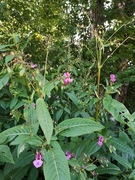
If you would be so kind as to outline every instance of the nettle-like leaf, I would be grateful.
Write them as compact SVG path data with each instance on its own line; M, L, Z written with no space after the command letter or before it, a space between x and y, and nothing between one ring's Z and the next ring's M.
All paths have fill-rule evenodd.
M123 120L128 119L129 121L133 121L134 119L134 117L132 116L124 105L111 97L110 95L106 95L106 96L103 100L103 104L105 109L111 114L112 114L112 115L115 119L121 123L123 123L124 125L125 121Z
M113 164L109 163L108 165L103 167L99 167L95 170L97 174L106 174L119 175L117 174L121 173L121 171L119 167Z
M126 144L126 143L119 139L112 137L114 138L111 138L106 141L106 145L109 147L114 146L116 150L120 150L118 151L123 152L129 154L129 155L134 157L135 155L133 149Z
M52 147L52 148L47 151L46 155L47 157L45 162L44 163L43 167L44 175L46 180L71 180L69 170L68 163L67 161L64 153L61 149L59 144L57 143L59 142L54 141L51 143Z
M14 161L12 155L8 146L6 145L0 145L0 161L3 162L8 162L14 164Z
M43 132L45 137L46 137L47 143L50 144L50 140L52 136L53 128L53 122L49 112L45 103L43 99L41 98L39 98L36 103L36 107L38 120L41 128Z
M20 125L10 128L6 130L1 133L0 134L0 142L1 144L5 142L7 139L7 142L11 141L14 138L20 135L31 135L32 132L33 136L35 133L36 135L37 129L38 124L36 123L31 126L29 125Z
M127 159L118 155L111 154L111 157L121 164L123 166L127 168L127 169L131 169L132 167L132 165L126 160Z
M59 124L56 128L56 134L59 134L63 136L70 137L79 136L85 134L93 133L93 132L102 130L105 127L99 123L95 122L93 118L71 118L73 119L69 119L65 120Z

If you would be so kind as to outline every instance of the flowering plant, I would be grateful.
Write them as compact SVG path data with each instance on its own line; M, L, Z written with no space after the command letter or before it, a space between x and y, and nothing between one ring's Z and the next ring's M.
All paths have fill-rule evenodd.
M101 58L103 44L98 36L96 44L100 47L97 47L97 61L98 68L97 73L97 83L88 78L84 85L80 79L80 81L74 68L73 73L72 79L69 72L64 73L64 78L62 83L60 78L63 71L56 76L56 72L51 76L46 67L48 58L47 52L45 65L41 66L36 64L27 62L24 55L18 51L13 54L12 50L3 56L5 60L2 65L3 68L0 74L1 106L3 119L0 136L0 165L2 169L0 176L4 179L9 179L12 177L15 179L37 179L41 177L47 180L102 179L106 176L108 180L111 179L133 178L135 174L134 165L134 159L135 155L134 150L134 115L129 112L125 105L113 98L119 91L120 85L115 84L116 78L114 74L110 74L110 84L107 80L106 87L101 81L101 69L106 61L102 62ZM108 73L108 79L110 73ZM37 152L35 157L36 150Z

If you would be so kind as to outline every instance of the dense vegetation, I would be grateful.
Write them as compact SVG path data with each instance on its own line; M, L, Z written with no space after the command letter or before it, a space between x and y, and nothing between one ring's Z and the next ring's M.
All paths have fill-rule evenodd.
M112 180L135 179L135 165L134 161L135 153L135 100L135 37L134 33L135 29L135 1L121 0L104 1L98 0L74 0L70 1L36 0L29 1L19 0L2 0L0 4L0 95L0 180L7 180L11 179L15 180L22 179L35 180L39 179L54 180L79 180L102 179Z

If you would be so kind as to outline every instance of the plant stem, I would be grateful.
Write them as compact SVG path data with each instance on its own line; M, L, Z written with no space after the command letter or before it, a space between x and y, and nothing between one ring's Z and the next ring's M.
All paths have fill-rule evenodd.
M96 41L97 46L96 44L97 48L97 56L98 68L97 83L97 96L99 99L100 95L100 85L101 71L101 67L102 69L101 63L102 51L101 40L98 38L96 39L97 43ZM96 121L98 121L99 113L99 100L96 104Z

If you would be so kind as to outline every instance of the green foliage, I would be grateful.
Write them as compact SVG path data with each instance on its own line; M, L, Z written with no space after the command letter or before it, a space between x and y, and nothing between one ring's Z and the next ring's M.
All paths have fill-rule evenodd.
M51 117L49 113L46 105L43 99L41 98L39 98L36 103L37 109L37 115L40 126L46 138L48 144L50 144L50 142L53 130L53 123Z
M56 134L59 134L63 136L69 137L80 136L80 135L92 133L96 131L99 131L104 128L101 124L95 122L93 118L75 118L73 119L68 119L60 123L56 128Z
M134 165L135 149L135 131L134 81L135 74L134 67L135 65L134 52L134 3L127 0L121 0L119 3L113 0L109 7L109 1L87 1L83 0L75 1L62 1L58 0L54 2L42 0L24 1L23 0L17 1L2 0L0 6L0 42L1 40L0 51L0 117L0 179L23 179L34 180L38 179L55 180L75 180L106 179L110 180L125 179L132 179L135 175ZM65 76L62 74L68 71L73 81L66 85L64 85ZM112 82L109 78L109 74L114 74L117 82ZM37 167L35 163L42 166Z
M121 173L121 171L119 167L113 164L108 164L107 166L103 167L98 167L96 170L97 173L102 174L108 174L119 175L117 174Z
M61 149L59 144L55 141L54 141L50 144L54 147L52 148L51 149L47 151L46 156L46 162L45 162L43 167L45 179L50 180L50 179L54 180L52 179L60 180L64 179L66 180L70 180L70 176L69 169L67 161L65 157L65 155ZM50 170L51 168L51 172Z

